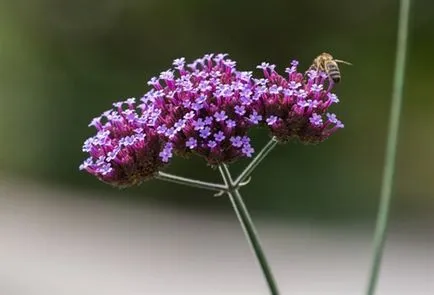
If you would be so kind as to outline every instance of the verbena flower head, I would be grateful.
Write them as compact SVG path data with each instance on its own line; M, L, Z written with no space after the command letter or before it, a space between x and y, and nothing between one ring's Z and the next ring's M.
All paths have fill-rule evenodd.
M86 140L83 146L83 151L89 153L89 157L80 166L80 170L84 170L94 175L102 181L120 187L125 187L141 183L143 181L153 177L161 167L167 163L172 156L172 145L163 140L155 128L155 123L159 116L159 110L155 108L151 102L141 104L137 107L134 97L125 101L119 102L113 104L114 108L105 112L99 117L93 119L89 126L95 127L97 131L96 135L91 137Z
M255 95L255 86L251 72L244 72L236 70L236 62L228 58L226 54L208 54L186 65L184 58L177 59L173 62L174 68L161 73L158 78L153 78L147 83L154 87L146 94L161 113L156 122L158 133L164 136L167 141L173 144L174 151L178 154L186 156L195 153L205 158L209 164L227 163L242 157L251 157L254 151L247 133L250 127L260 124L263 120L261 113L261 103L258 95Z
M334 114L328 112L328 108L339 101L336 95L330 92L334 84L324 72L309 71L304 75L297 71L298 61L293 61L290 67L286 69L287 77L280 76L275 70L275 66L264 62L256 68L262 69L264 77L260 79L252 79L252 72L236 70L236 62L228 58L226 54L208 54L187 65L184 58L175 59L172 68L149 80L148 85L153 86L138 102L133 98L113 104L114 108L93 119L90 125L96 128L97 133L85 141L83 151L89 153L89 158L79 167L105 182L121 187L134 185L153 177L176 154L187 156L194 154L204 157L209 164L213 165L232 162L242 157L252 157L254 152L248 132L254 126L267 126L272 134L278 141L285 142L291 139L297 139L304 143L319 143L344 126Z
M337 118L335 114L328 113L328 109L331 105L339 102L337 96L331 92L334 84L327 74L319 71L311 70L303 74L297 71L298 61L292 61L290 67L285 70L287 74L286 78L278 74L274 69L274 65L270 65L266 63L262 63L258 68L262 69L264 75L264 79L257 79L255 85L255 95L259 95L263 107L262 112L265 122L271 133L278 141L283 142L293 139L297 139L303 143L312 144L322 142L336 131L344 126Z

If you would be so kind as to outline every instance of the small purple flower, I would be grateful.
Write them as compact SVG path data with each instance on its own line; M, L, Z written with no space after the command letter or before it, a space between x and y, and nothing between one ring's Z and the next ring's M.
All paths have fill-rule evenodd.
M165 125L162 125L158 126L156 131L157 131L158 134L165 134L166 130L167 132L167 127Z
M198 86L199 90L203 92L210 91L212 90L212 86L211 86L209 81L205 80L203 81L201 81ZM202 98L204 99L203 101L207 100L206 99L206 96L203 95Z
M246 112L245 108L242 104L241 106L237 105L234 108L236 114L240 115L241 116L245 114Z
M120 151L120 147L118 147L113 150L109 152L107 152L107 156L106 161L109 162L116 158L116 157Z
M339 120L338 119L335 126L338 128L344 128L344 124Z
M278 117L273 115L269 117L266 120L267 125L271 126L273 125L277 122L278 118Z
M97 169L98 173L99 173L103 176L105 176L112 172L113 170L113 168L112 168L110 163L106 163L104 164L103 164Z
M230 68L234 68L236 66L236 62L229 59L228 59L224 61L224 65Z
M309 80L313 80L317 78L319 76L318 71L314 70L311 70L307 72L307 73Z
M247 106L251 104L252 102L252 101L249 97L245 96L241 96L240 99L242 105L246 105Z
M146 136L146 134L140 133L142 134L137 134L133 137L135 138L134 141L137 142L144 141L144 140Z
M159 83L159 81L156 77L152 77L147 83L148 85L153 86Z
M172 143L167 143L164 148L163 151L160 152L159 155L162 160L162 161L167 163L172 156L173 156L172 151L173 147Z
M187 100L185 101L183 101L182 104L185 108L189 108L192 104L192 102Z
M258 95L262 95L267 93L268 91L267 87L263 85L259 86L257 89L256 87L256 92Z
M85 170L92 166L93 165L93 161L92 157L90 157L86 159L79 167L80 170Z
M297 72L296 67L292 66L293 67L289 67L285 68L285 72L289 74L290 75L296 72L296 70Z
M312 108L317 108L319 104L320 103L316 100L307 99L309 100L306 101L309 107Z
M252 124L257 124L262 120L262 116L260 115L255 111L253 111L253 112L249 117L250 122L254 123Z
M327 96L329 100L333 103L339 103L339 100L337 96L335 95L337 94L329 93L328 92Z
M92 144L93 138L90 138L86 140L85 141L83 145L82 150L84 152L90 152L92 148Z
M192 105L192 109L195 111L199 111L199 110L203 109L204 106L202 105L204 104L198 103L195 102L195 103L190 104Z
M327 73L323 72L319 72L319 76L324 79L327 79L325 78L329 77Z
M323 87L323 85L319 84L320 85L316 84L313 84L311 87L311 91L315 92L319 92L322 91Z
M272 94L276 95L279 94L279 93L282 89L283 88L276 85L272 85L269 89L269 93Z
M300 82L292 81L290 81L289 84L289 88L293 90L295 90L301 87L302 86Z
M173 127L169 128L168 128L165 133L165 137L166 136L170 139L171 139L176 135L177 131L178 130Z
M204 139L210 136L211 134L211 129L207 126L205 127L199 131L200 135L200 137L204 138Z
M201 130L205 127L205 123L204 123L202 118L199 118L195 121L193 121L194 130Z
M247 81L248 83L252 77L252 71L244 71L239 73L239 78L243 81Z
M321 116L315 113L313 113L311 118L309 120L312 125L316 127L321 127L323 125L323 121Z
M182 117L186 120L188 120L194 118L195 114L195 112L193 111L191 111L187 113Z
M177 67L183 67L185 63L185 58L183 57L179 58L178 58L173 61L173 65Z
M229 54L223 53L219 53L221 54L217 54L214 58L214 60L217 64L218 63L223 60L225 59L225 57Z
M294 95L295 91L294 93L294 90L290 89L284 89L283 92L284 96L287 97Z
M217 146L217 145L216 141L212 140L209 140L207 145L209 148L213 148Z
M205 54L203 58L205 60L211 60L214 55L215 54L210 53L212 54Z
M125 116L125 118L129 121L135 121L133 120L137 119L137 114L134 110L128 109L124 111L121 114Z
M221 112L216 112L214 115L216 121L218 122L223 121L227 119L227 115L226 115L225 111L219 111Z
M254 150L251 146L250 144L244 144L242 148L242 153L246 156L250 158L254 152Z
M186 148L187 147L190 149L195 149L193 148L197 147L197 140L195 138L191 137L187 140L186 144Z
M256 102L259 101L260 97L261 99L261 94L260 94L257 92L253 94L252 99L252 100Z
M255 85L260 86L266 86L268 80L263 78L259 79L256 79L254 78Z
M210 125L212 124L214 119L213 118L212 116L207 116L206 118L205 116L204 124L206 125Z
M243 142L241 136L234 136L236 137L232 137L231 136L230 141L232 145L233 146L238 148L242 146L243 144Z
M128 98L126 101L126 104L130 105L129 106L129 107L133 107L133 106L136 102L136 100L133 96L132 98Z
M215 132L214 137L217 142L221 142L222 141L226 138L223 132L221 131L220 131L216 133Z
M244 88L244 84L240 81L233 81L231 86L233 90L237 91L236 90L243 92L242 91Z
M304 89L300 89L297 94L298 97L303 99L307 97L308 95L308 94Z
M263 62L255 68L259 69L266 70L269 68L269 63Z
M226 125L228 128L232 128L236 127L236 122L233 120L230 119L226 120Z
M251 89L248 87L244 87L244 84L240 83L242 85L243 85L241 89L241 96L247 98L248 98L253 95L252 89Z
M222 96L228 98L228 97L232 97L234 93L230 86L227 86L223 87L223 88L221 92Z
M132 136L128 136L124 137L119 140L119 144L124 146L126 147L130 146L134 144L134 137Z
M185 119L181 119L177 121L174 125L176 131L178 132L182 130L185 126L186 125L186 121Z
M113 106L114 107L118 109L121 109L124 103L123 101L121 102L116 102L112 104Z
M329 122L332 123L337 123L338 121L338 120L335 114L333 114L327 113L326 116Z
M249 144L250 144L250 138L247 136L243 136L242 139L241 139L244 145Z
M100 129L102 125L101 124L101 117L97 117L93 119L92 119L91 123L89 123L88 127L94 126L92 127L94 127L98 130Z
M144 132L144 129L140 127L137 128L133 130L135 132L133 133L139 134Z

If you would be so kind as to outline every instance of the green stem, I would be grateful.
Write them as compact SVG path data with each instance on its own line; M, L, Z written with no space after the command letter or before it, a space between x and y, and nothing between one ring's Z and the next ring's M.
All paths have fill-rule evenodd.
M228 188L227 192L235 212L241 225L246 237L250 244L260 266L269 288L270 294L275 295L279 294L276 283L264 253L260 244L260 241L252 220L242 198L238 188L233 181L230 173L226 165L222 163L219 167L220 172L225 183Z
M393 177L394 175L400 117L402 101L405 70L405 65L407 45L409 16L410 8L410 0L400 0L400 10L398 30L397 50L396 55L394 79L389 127L383 176L379 209L374 237L374 246L372 264L369 280L367 295L374 295L377 284L381 262L385 244L389 211L392 195Z
M273 137L253 159L250 163L235 181L234 185L237 187L249 177L253 171L259 164L277 144L277 142L274 137Z
M211 190L220 192L221 191L227 191L227 186L219 184L211 183L187 178L174 175L162 172L159 172L156 178L161 180L170 182L184 185L203 189Z

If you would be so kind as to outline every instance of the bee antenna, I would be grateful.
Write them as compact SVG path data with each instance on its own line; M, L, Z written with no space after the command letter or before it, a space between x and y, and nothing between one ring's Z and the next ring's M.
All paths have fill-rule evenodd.
M349 65L354 65L351 63L346 61L335 59L335 61L339 63L343 63Z

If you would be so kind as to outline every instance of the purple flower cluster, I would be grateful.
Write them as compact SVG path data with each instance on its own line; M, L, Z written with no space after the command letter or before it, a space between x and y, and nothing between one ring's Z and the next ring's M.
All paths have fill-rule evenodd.
M257 125L262 121L261 106L258 95L255 95L255 86L251 72L241 72L236 70L236 63L222 54L215 55L209 54L187 65L183 58L173 61L174 69L170 69L160 74L159 78L152 78L148 83L155 88L148 92L147 96L161 112L160 116L157 120L157 132L164 136L165 140L172 143L175 151L181 155L187 156L194 153L206 158L207 162L211 164L226 163L241 157L251 157L254 151L247 133L250 127Z
M261 94L261 100L263 104L263 113L266 124L273 135L278 141L283 142L293 139L297 139L303 143L308 144L315 144L323 141L344 125L337 119L335 114L327 113L328 108L333 104L339 102L337 96L330 92L333 86L333 82L326 73L313 70L308 71L303 75L297 71L298 61L291 61L291 67L286 68L287 78L282 77L274 70L275 66L264 63L257 67L263 70L264 78L256 80L256 88Z
M254 152L248 132L253 126L267 126L273 136L283 143L291 139L297 139L304 143L317 143L323 141L343 125L334 114L325 113L331 104L338 102L337 96L330 92L333 85L324 73L313 71L307 72L307 78L297 71L297 62L293 61L287 70L288 78L282 77L274 70L275 66L264 63L257 67L263 70L264 78L254 79L251 72L236 70L236 62L226 57L226 54L208 54L187 65L184 58L176 59L172 68L151 79L147 84L153 87L140 100L137 104L134 98L113 104L114 108L93 119L90 125L97 129L97 134L84 142L83 150L91 155L80 167L105 182L118 186L130 186L151 178L176 154L183 156L194 154L204 157L209 164L228 163L243 157L252 157Z
M87 139L84 143L82 150L90 155L80 166L80 170L85 170L94 175L102 181L120 187L125 187L138 184L147 179L152 178L171 156L172 146L169 142L164 142L154 128L156 120L158 119L160 111L153 106L153 104L144 102L137 107L134 97L122 102L117 102L113 104L114 108L105 112L99 117L94 118L89 125L95 127L97 131L96 135Z

